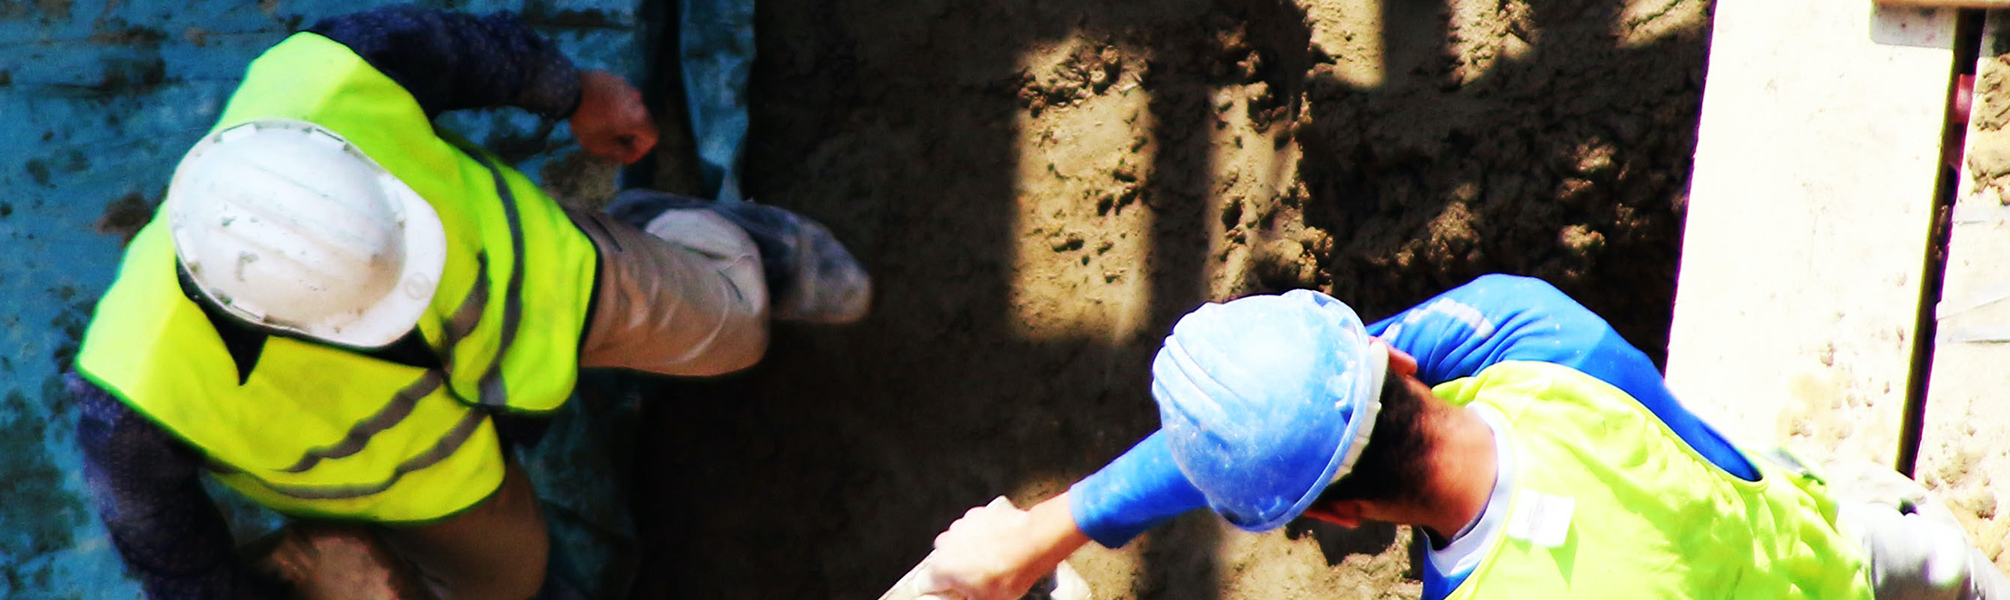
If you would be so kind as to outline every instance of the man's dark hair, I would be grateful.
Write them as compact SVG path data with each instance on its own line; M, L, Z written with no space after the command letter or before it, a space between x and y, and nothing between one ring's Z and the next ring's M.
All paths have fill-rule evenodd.
M1331 484L1319 497L1318 503L1352 500L1379 502L1409 502L1421 499L1425 479L1422 472L1428 447L1424 431L1426 405L1418 390L1407 384L1408 378L1389 373L1380 394L1381 407L1368 443L1350 473Z

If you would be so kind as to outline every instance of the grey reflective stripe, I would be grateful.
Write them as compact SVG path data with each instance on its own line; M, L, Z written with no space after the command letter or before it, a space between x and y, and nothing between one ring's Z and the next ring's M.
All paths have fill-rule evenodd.
M450 374L455 370L454 358L457 346L461 340L473 332L486 308L488 293L487 269L488 265L486 253L476 253L477 269L472 287L463 302L443 327L440 356L442 368Z
M311 449L295 464L279 471L290 473L298 473L306 471L325 459L337 459L353 455L365 448L371 437L400 423L409 415L420 399L432 393L442 385L443 377L438 371L428 371L420 379L402 389L377 413L355 424L339 442L326 447Z
M242 475L281 495L301 500L335 500L357 498L385 492L407 474L429 467L453 455L473 434L486 417L486 412L470 409L450 431L443 435L437 443L425 452L397 465L388 478L380 483L344 486L304 486L275 484L240 470L224 468L212 464L211 468L220 472Z
M466 152L491 173L510 230L512 257L510 278L507 284L499 339L490 368L480 380L478 402L483 406L502 407L507 405L508 395L503 376L503 362L514 339L521 317L521 297L524 270L524 244L520 219L514 196L500 170L477 148Z

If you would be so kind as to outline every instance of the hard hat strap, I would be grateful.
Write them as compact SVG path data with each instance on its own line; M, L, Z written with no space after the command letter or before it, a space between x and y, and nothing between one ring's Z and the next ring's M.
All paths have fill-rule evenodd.
M1346 455L1329 480L1328 485L1349 474L1370 441L1381 407L1381 396L1388 370L1389 355L1385 341L1370 336L1370 349L1379 349L1383 352L1364 352L1367 357L1365 368L1369 381L1365 390L1355 390L1361 397L1355 401L1356 408L1350 420L1359 423L1351 440L1346 440L1348 447Z

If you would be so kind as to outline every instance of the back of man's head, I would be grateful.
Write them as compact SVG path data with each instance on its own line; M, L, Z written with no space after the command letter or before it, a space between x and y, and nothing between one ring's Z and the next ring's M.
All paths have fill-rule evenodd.
M1413 503L1422 500L1426 478L1423 467L1432 448L1426 429L1430 411L1428 392L1414 385L1411 377L1390 376L1380 395L1381 407L1376 417L1375 436L1366 444L1352 471L1337 479L1322 492L1316 503L1359 501L1389 503Z

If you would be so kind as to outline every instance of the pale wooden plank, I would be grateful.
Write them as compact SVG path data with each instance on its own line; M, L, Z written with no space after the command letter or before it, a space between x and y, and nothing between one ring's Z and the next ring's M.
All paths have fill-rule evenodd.
M1852 455L1889 463L1894 455L1903 408L1952 60L1954 10L1887 8L1828 0L1723 0L1717 6L1672 328L1667 377L1677 396L1742 444L1785 442L1819 456Z
M2010 552L2005 552L2005 538L2010 536L2010 498L2003 490L2010 485L2010 344L2003 343L2010 328L2010 256L2010 225L2004 203L2010 196L2010 107L2010 49L2010 29L2010 12L1992 11L1985 28L1977 74L1976 99L1968 132L1942 296L1937 313L1938 327L1916 477L1935 490L1964 523L1983 551L1996 559L1998 567L2010 569Z
M1932 7L1982 8L2003 8L2010 7L2010 0L1877 0L1878 2L1890 5L1898 5Z

